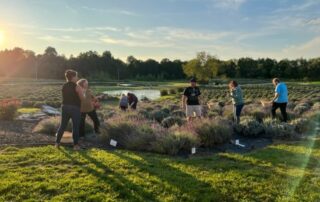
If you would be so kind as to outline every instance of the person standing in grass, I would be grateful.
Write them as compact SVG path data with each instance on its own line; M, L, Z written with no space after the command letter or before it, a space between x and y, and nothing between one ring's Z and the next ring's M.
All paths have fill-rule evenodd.
M78 143L79 139L79 130L81 113L80 110L81 105L81 101L84 97L82 88L76 84L78 80L78 75L76 71L72 70L66 70L65 74L66 82L62 87L62 105L61 122L58 130L56 136L56 142L55 146L58 148L60 145L61 140L70 119L72 120L73 130L72 128L72 133L74 145L74 150L79 150L80 148Z
M233 108L234 122L238 124L240 123L240 118L241 112L243 108L244 104L243 100L243 96L242 91L240 87L237 82L233 80L229 83L230 97L232 98Z
M132 93L127 93L128 101L129 105L132 110L136 110L137 105L138 101L138 99L136 95Z
M193 77L190 81L190 86L185 89L183 94L182 101L182 106L186 111L186 115L189 122L191 121L193 117L196 117L201 118L202 114L202 111L199 99L199 97L201 94L199 87L197 87L196 79L194 78Z
M287 122L287 114L286 109L288 101L288 92L286 84L282 82L277 78L273 78L272 82L275 87L275 95L271 102L272 104L272 110L271 108L272 118L275 119L276 117L276 111L279 107L282 115L282 120L283 122Z
M94 106L94 103L96 99L93 95L91 90L89 88L88 81L85 79L80 79L77 83L78 85L82 87L84 92L84 97L82 101L81 99L81 110L80 129L80 137L84 137L85 135L85 124L86 116L88 115L91 119L93 122L94 126L94 130L96 134L99 134L100 120L99 122L98 116L96 112L96 110Z
M119 106L119 107L122 111L126 111L128 108L128 97L124 94L123 93L120 99Z

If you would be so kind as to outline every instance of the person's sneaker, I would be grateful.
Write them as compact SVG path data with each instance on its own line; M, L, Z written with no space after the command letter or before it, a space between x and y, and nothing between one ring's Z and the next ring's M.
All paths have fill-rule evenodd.
M74 145L73 148L74 151L78 151L82 149L81 148L79 145Z
M58 149L60 148L60 144L59 143L55 143L55 148L59 148Z

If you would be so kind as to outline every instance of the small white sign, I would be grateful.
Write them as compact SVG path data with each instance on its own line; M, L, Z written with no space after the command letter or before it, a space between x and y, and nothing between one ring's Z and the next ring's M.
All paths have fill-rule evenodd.
M196 153L196 148L194 146L191 150L191 153L194 154Z
M111 138L110 145L116 147L117 145L117 141L116 141L112 139Z
M236 139L235 141L235 145L242 147L245 147L245 145L241 144L240 143L239 139Z

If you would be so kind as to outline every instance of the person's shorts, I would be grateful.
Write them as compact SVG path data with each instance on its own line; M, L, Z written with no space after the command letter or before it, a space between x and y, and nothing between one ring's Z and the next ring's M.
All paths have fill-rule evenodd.
M200 105L187 105L186 110L186 115L187 117L191 117L195 116L198 117L202 116L202 109Z

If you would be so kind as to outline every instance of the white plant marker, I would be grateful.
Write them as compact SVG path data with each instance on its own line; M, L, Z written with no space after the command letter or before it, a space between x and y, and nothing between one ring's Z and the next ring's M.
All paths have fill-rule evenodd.
M240 143L239 139L236 139L235 141L235 145L242 147L245 147L245 145L241 144Z
M196 147L194 147L191 149L191 153L194 154L196 153Z
M112 139L111 138L110 145L116 147L117 145L117 141L116 141Z

